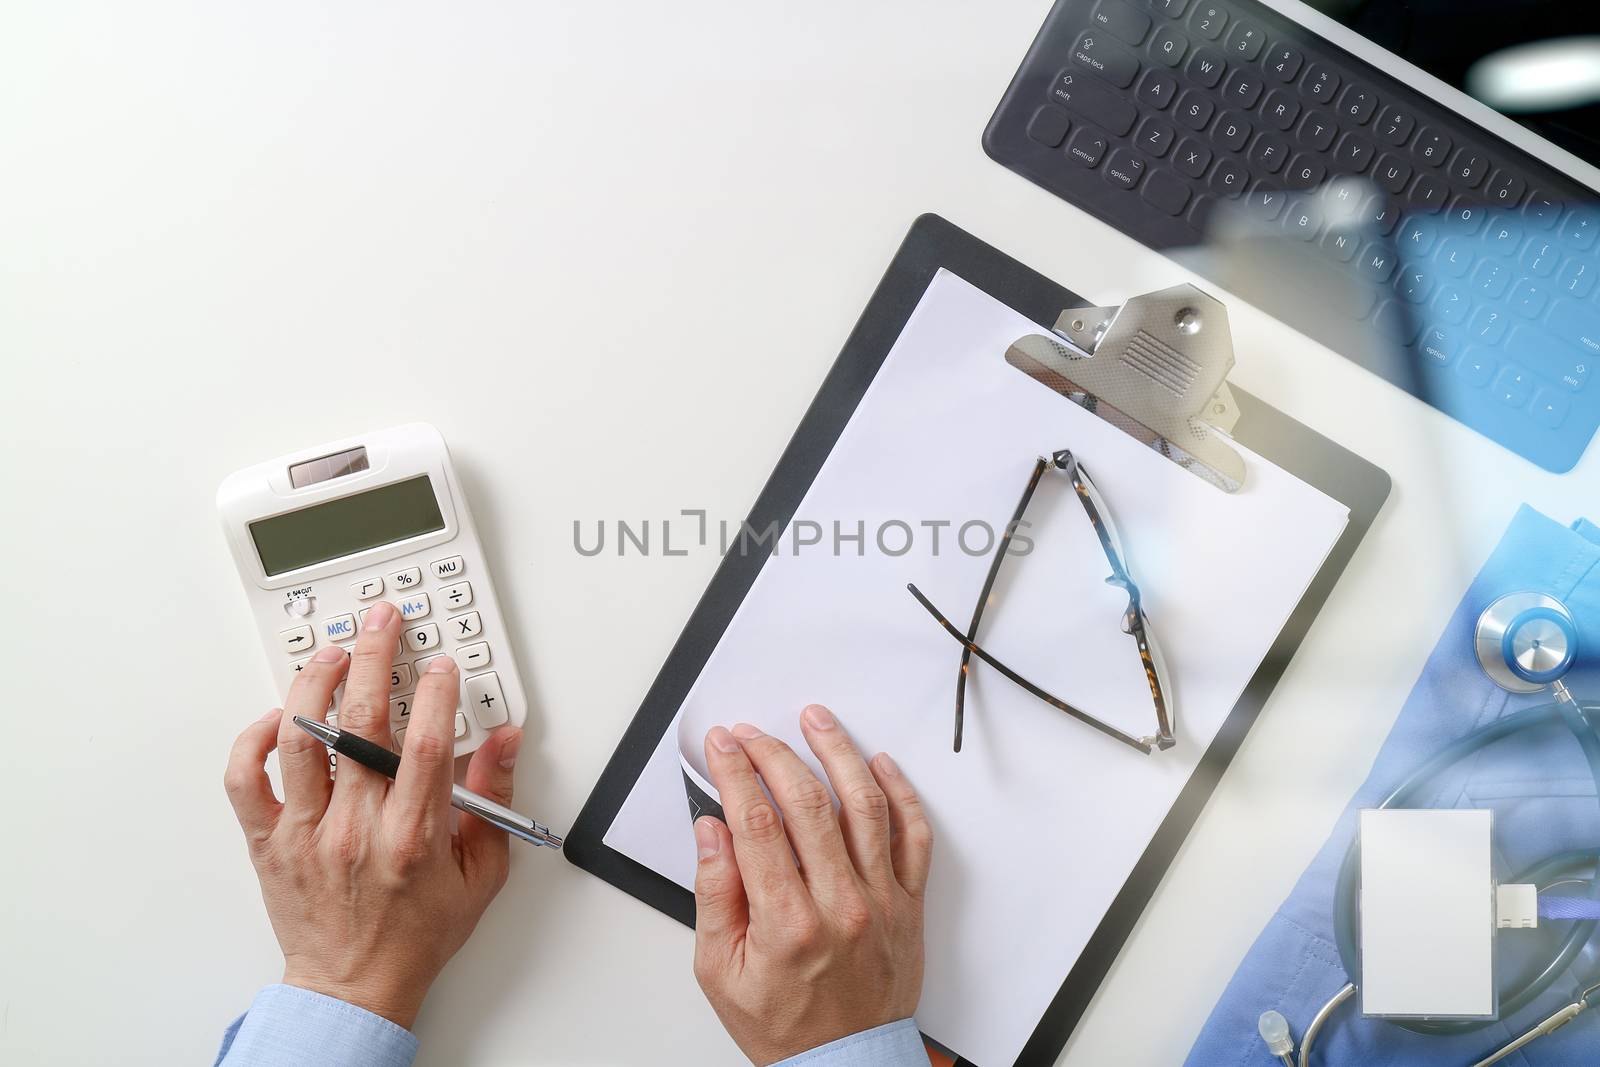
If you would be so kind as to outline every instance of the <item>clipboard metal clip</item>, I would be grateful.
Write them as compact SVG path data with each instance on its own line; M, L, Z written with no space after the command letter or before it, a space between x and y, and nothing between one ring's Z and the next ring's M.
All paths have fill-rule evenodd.
M1120 306L1065 309L1048 335L1034 334L1014 342L1006 352L1005 361L1229 494L1242 487L1246 469L1241 455L1223 439L1236 425L1240 412L1226 379L1236 361L1224 304L1188 283L1133 297Z

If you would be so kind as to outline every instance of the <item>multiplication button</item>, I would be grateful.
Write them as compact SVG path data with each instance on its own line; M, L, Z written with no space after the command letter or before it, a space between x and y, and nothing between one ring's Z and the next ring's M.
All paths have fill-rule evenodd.
M486 729L490 729L509 721L509 712L505 705L505 700L496 672L489 672L467 678L465 683L467 703L479 725Z
M448 606L446 610L459 610L470 606L473 600L472 590L469 582L463 581L444 588L439 594Z
M447 624L450 635L457 640L461 640L479 635L482 631L481 618L477 611L472 611L462 615L454 616L449 619Z

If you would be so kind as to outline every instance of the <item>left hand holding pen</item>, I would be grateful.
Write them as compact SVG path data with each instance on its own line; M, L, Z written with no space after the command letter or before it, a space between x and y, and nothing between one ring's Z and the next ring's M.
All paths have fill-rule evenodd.
M325 746L291 724L294 714L321 721L341 680L345 681L339 727L383 744L388 744L390 666L400 630L399 613L382 601L368 613L351 657L333 645L322 650L296 675L284 709L273 709L238 736L224 781L248 844L270 919L286 960L283 982L345 1000L410 1029L431 983L468 937L507 877L510 850L506 834L477 819L462 818L457 834L450 833L454 718L458 697L458 671L449 656L440 656L418 681L398 779L392 784L382 775L345 759L340 762L336 782L330 782ZM503 804L511 803L513 769L522 731L502 727L471 757L466 787ZM278 801L264 770L266 756L277 748L285 797Z
M923 974L923 895L931 859L932 831L912 784L886 754L865 762L845 730L827 708L812 704L801 716L802 729L841 801L837 814L829 790L785 743L747 725L712 729L705 742L707 766L729 822L703 816L694 826L700 856L696 882L696 976L713 1007L741 1050L756 1064L769 1064L858 1032L912 1017L920 998ZM761 789L764 780L783 817Z

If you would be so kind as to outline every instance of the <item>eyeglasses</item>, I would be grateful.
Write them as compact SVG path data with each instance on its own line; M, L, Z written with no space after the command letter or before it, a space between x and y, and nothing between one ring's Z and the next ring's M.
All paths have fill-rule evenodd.
M1122 545L1109 511L1088 472L1069 450L1056 451L1050 459L1039 458L1012 517L1000 539L966 633L958 630L913 583L908 585L909 592L962 647L955 702L954 751L962 750L965 692L972 657L977 657L1034 697L1105 734L1144 753L1172 748L1175 744L1174 716L1166 695L1170 691L1165 664L1143 609L1139 588L1130 575ZM1129 598L1120 620L1121 630L1134 638L1149 686L1156 716L1156 733L1137 738L1054 696L1021 676L978 644L976 639L982 617L1001 565L1029 503L1046 472L1051 469L1066 473L1108 560L1112 572L1106 583L1122 588Z

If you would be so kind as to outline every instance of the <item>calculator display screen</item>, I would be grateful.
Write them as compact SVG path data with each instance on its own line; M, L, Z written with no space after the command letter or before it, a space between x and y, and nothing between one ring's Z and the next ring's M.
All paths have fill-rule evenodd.
M446 524L427 474L248 524L264 573L272 576L444 529Z

